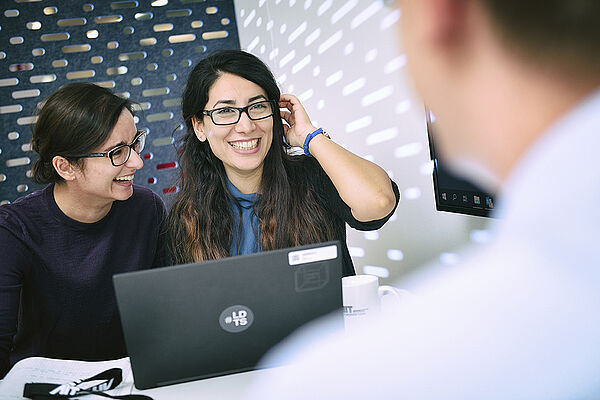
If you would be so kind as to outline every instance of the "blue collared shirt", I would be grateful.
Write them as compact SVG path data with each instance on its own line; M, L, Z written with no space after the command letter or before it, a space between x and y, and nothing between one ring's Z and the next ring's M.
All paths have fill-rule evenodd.
M230 256L255 253L261 251L260 238L260 227L256 213L254 211L254 205L258 197L258 193L245 194L241 192L227 179L227 183L229 191L239 204L240 208L232 199L230 202L234 220L234 227L233 238L230 250ZM240 209L241 211L241 230L240 227Z

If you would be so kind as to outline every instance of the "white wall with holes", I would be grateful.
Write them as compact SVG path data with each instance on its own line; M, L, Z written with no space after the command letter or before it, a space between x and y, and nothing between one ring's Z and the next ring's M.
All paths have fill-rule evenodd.
M430 160L422 102L412 93L410 79L404 72L406 58L402 51L398 26L401 22L401 8L380 0L234 0L241 48L262 58L271 68L278 79L282 92L295 94L301 99L315 125L323 127L335 141L353 152L382 166L399 186L402 198L395 215L381 230L367 233L348 229L348 242L357 272L379 275L382 282L391 282L426 262L438 260L446 264L458 263L457 249L467 243L485 241L486 219L439 212L435 210Z

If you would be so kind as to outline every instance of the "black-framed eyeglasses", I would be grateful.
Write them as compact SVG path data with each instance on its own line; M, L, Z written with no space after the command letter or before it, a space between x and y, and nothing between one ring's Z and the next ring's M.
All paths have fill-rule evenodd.
M146 132L144 131L137 131L132 143L128 145L120 145L103 153L92 153L76 156L70 156L73 158L84 158L107 157L109 158L113 166L117 167L126 163L130 157L132 148L138 155L143 149L145 144Z
M212 121L215 125L230 125L238 123L241 117L242 112L245 112L251 120L259 120L267 118L274 114L274 100L265 100L263 101L257 102L241 108L232 106L222 107L210 110L205 110L201 113L210 117Z

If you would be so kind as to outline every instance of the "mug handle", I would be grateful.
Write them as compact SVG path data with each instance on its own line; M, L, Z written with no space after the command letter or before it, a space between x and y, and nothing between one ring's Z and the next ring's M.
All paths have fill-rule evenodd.
M379 287L378 292L382 307L382 311L385 313L398 311L410 297L409 292L397 288L392 286L387 285L383 285ZM386 298L385 304L382 300L383 297L387 297Z
M392 286L386 285L380 285L378 289L378 293L380 298L387 295L391 295L395 297L398 301L400 301L402 297L402 291Z

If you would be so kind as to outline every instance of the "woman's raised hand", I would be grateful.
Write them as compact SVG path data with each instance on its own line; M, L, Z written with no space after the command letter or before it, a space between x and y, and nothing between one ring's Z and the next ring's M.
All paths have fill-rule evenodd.
M292 146L297 146L302 147L306 136L317 129L312 124L306 111L296 96L289 94L282 94L279 101L279 107L285 110L280 110L281 116L285 122L283 125L287 143Z
M310 143L310 153L318 162L331 180L341 198L350 208L353 216L360 221L373 221L384 217L392 211L396 204L396 197L390 179L385 171L377 165L350 152L337 144L332 140L324 139L318 135ZM293 146L302 147L306 136L316 130L304 108L296 96L285 94L280 97L279 103L281 115L284 121L284 129L287 143Z

